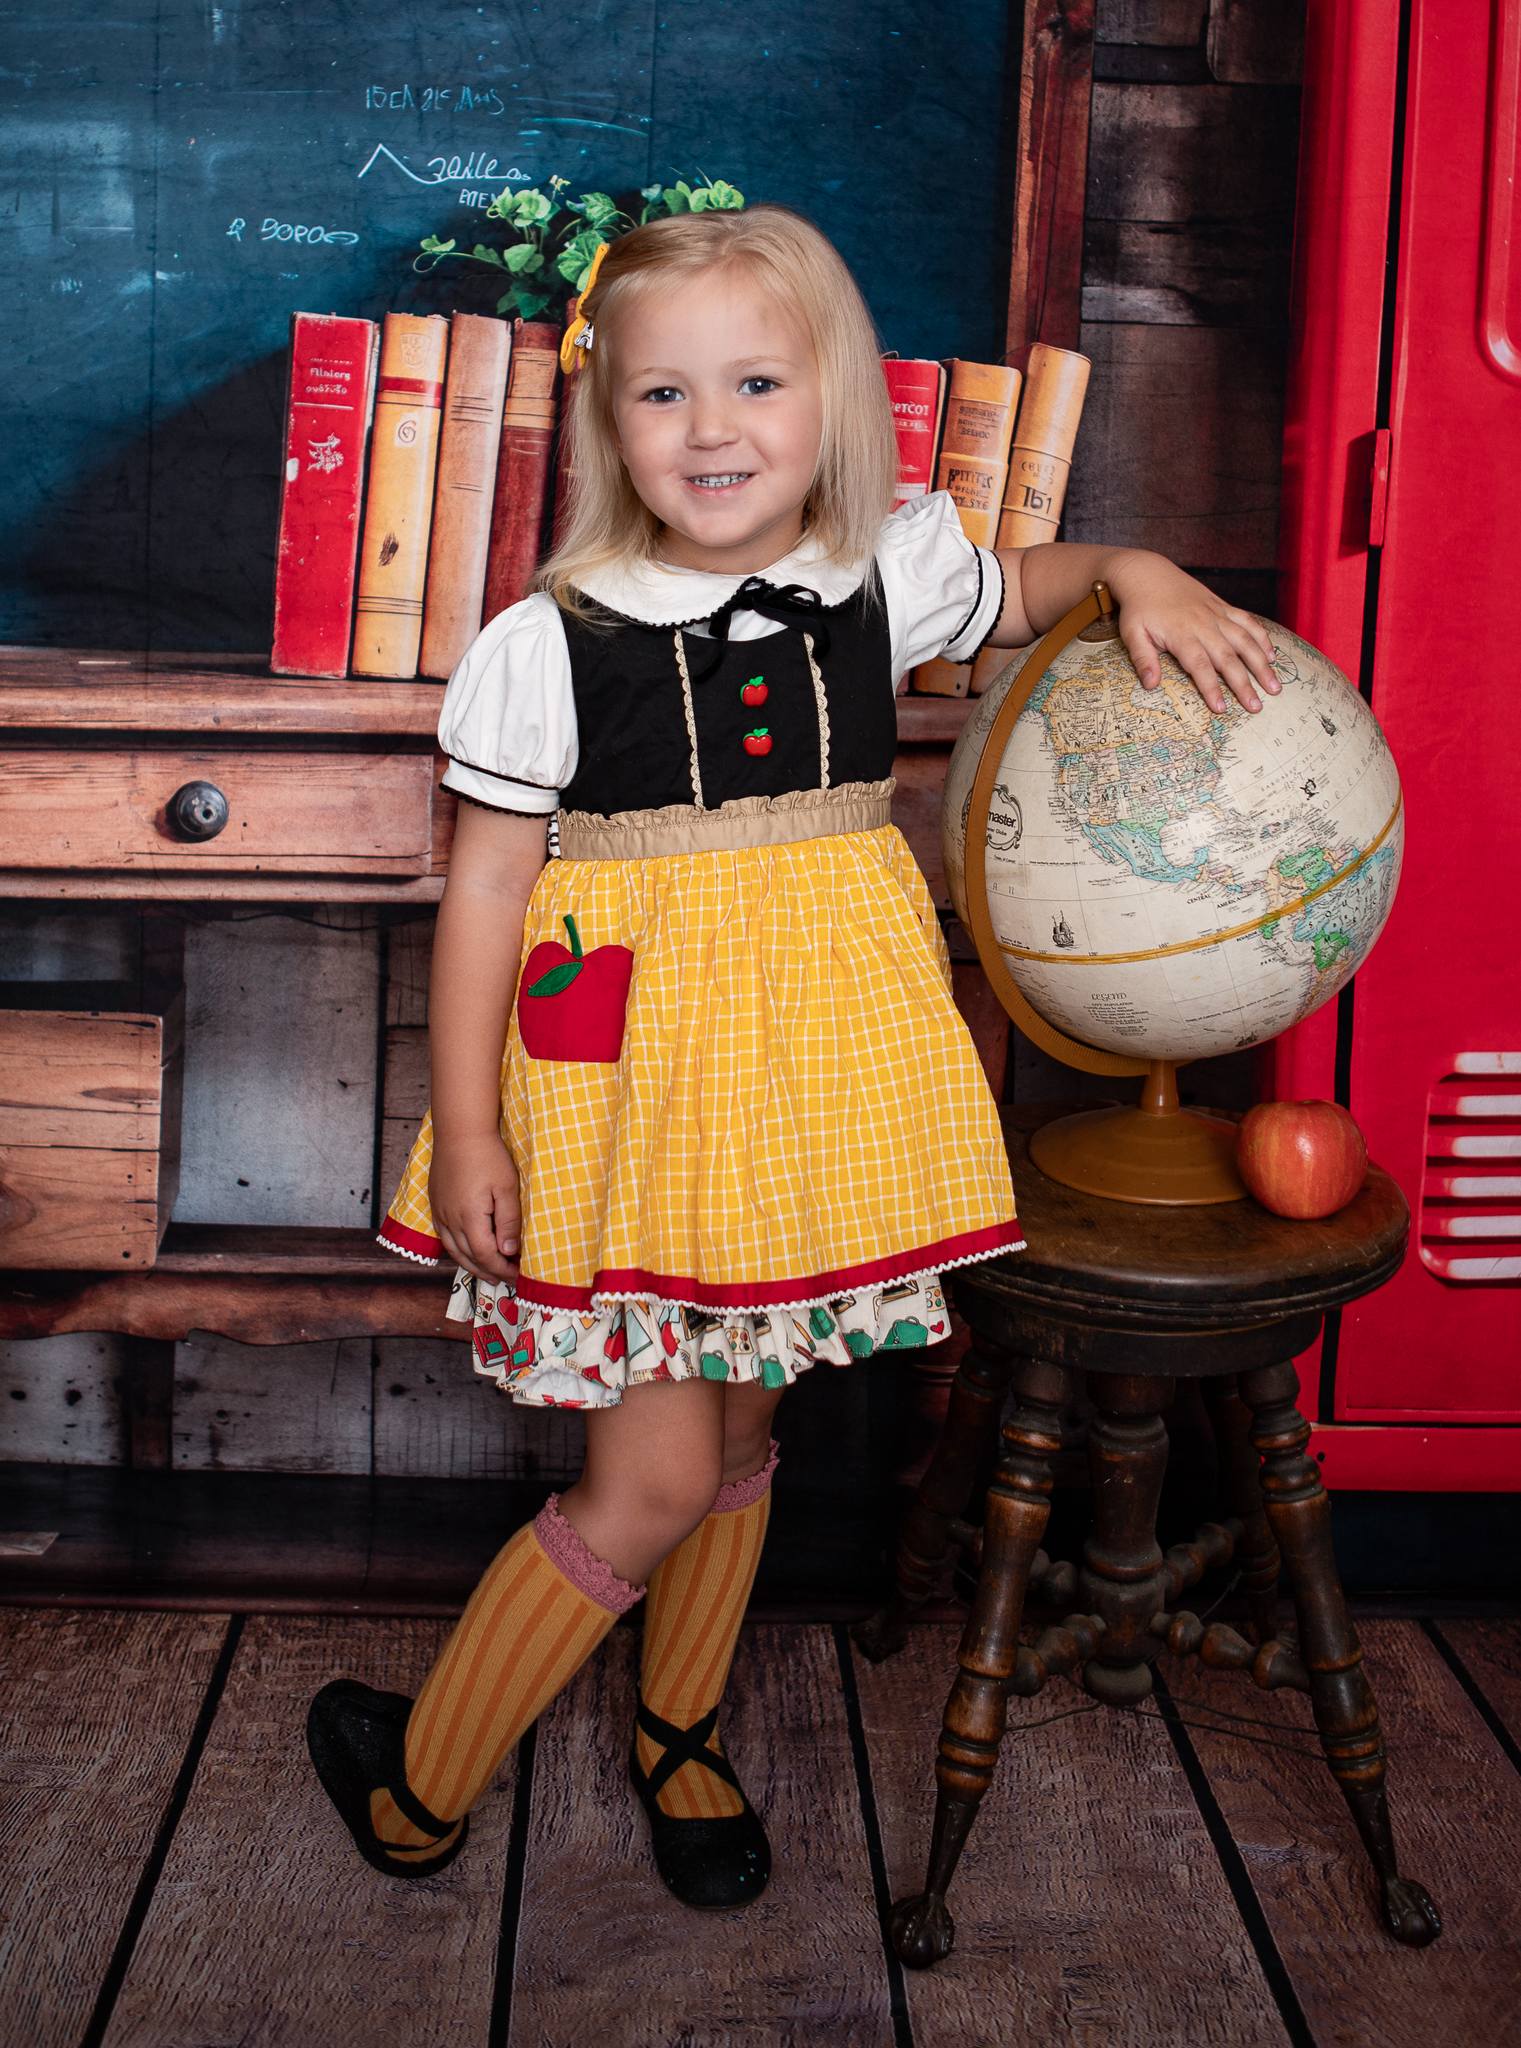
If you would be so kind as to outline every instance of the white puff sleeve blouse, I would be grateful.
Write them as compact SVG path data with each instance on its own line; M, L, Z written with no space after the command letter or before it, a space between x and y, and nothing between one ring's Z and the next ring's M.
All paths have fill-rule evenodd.
M996 553L971 541L962 528L955 501L947 490L937 490L906 502L884 520L876 552L883 581L890 626L894 683L909 669L938 656L957 662L971 661L999 619L1004 599L1004 575Z
M455 667L446 686L438 724L438 742L449 759L442 786L497 808L536 814L553 813L578 763L578 743L569 651L557 604L547 592L535 592L499 613L485 625Z

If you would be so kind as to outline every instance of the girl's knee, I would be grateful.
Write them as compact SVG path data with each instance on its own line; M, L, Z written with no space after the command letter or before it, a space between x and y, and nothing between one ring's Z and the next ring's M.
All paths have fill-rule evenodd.
M755 1390L752 1394L730 1387L726 1403L721 1480L727 1484L753 1476L766 1462L769 1454L773 1420L783 1389Z
M643 1507L651 1520L674 1532L673 1541L679 1542L705 1519L722 1482L721 1458L705 1461L693 1470L665 1475L647 1486Z
M622 1470L599 1478L598 1491L608 1496L621 1521L648 1534L652 1541L664 1538L667 1548L673 1548L704 1520L723 1481L722 1462L716 1447L713 1457L693 1457L661 1470Z

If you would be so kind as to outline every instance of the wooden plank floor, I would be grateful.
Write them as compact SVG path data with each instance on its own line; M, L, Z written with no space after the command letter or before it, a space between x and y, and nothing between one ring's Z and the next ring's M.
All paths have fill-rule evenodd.
M1172 1663L1163 1697L1129 1714L1098 1708L1067 1682L1012 1708L1003 1759L951 1891L958 1946L933 1972L903 1971L880 1935L886 1901L919 1885L933 1806L933 1745L956 1651L954 1625L919 1626L898 1658L870 1666L836 1625L762 1621L744 1631L725 1709L728 1746L774 1837L776 1872L763 1899L731 1915L696 1915L672 1903L648 1864L646 1829L623 1774L639 1637L624 1623L547 1712L477 1809L467 1852L436 1880L402 1885L359 1860L312 1777L301 1732L307 1700L326 1677L347 1673L413 1692L448 1630L440 1620L0 1607L0 2043L5 2048L365 2048L382 2041L456 2048L994 2048L1035 2040L1120 2048L1499 2048L1520 2042L1521 1622L1370 1620L1361 1630L1390 1745L1396 1825L1405 1864L1437 1897L1446 1931L1428 1951L1404 1951L1380 1933L1367 1866L1328 1774L1313 1752L1307 1703Z

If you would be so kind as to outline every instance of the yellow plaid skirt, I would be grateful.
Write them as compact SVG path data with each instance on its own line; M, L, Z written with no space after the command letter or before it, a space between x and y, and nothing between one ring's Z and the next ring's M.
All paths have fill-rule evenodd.
M572 1370L588 1372L588 1338L616 1352L616 1310L638 1307L644 1332L679 1305L704 1327L749 1319L749 1333L828 1306L878 1293L941 1302L932 1281L941 1269L1023 1246L997 1108L966 1024L952 1001L950 963L933 902L906 840L887 819L892 781L731 800L709 812L679 805L605 818L561 812L561 856L545 863L526 905L522 964L502 1062L502 1136L519 1172L521 1211L519 1274L514 1283L459 1282L451 1310L511 1343L529 1320L571 1331ZM380 1235L393 1249L434 1262L442 1251L427 1201L432 1117L425 1118ZM535 1400L533 1344L516 1375L492 1373L517 1398ZM726 1377L761 1377L741 1366L749 1338L730 1328ZM658 1372L683 1376L668 1338ZM879 1342L892 1317L880 1307L873 1325Z

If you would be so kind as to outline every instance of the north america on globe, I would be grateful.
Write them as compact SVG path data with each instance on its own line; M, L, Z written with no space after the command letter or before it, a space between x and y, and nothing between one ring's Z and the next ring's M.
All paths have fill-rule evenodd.
M1147 1058L1195 1059L1258 1043L1302 1020L1339 990L1366 956L1390 912L1398 879L1404 831L1398 774L1384 736L1359 694L1324 656L1288 629L1266 620L1283 689L1251 714L1232 697L1221 714L1209 710L1189 675L1166 655L1158 688L1143 689L1121 639L1069 641L1038 680L1002 749L995 812L1021 819L1016 838L990 820L984 837L987 910L1008 971L1027 1000L1052 1025L1087 1044ZM1017 662L998 679L968 721L947 776L945 850L953 898L964 916L964 840L973 776Z

